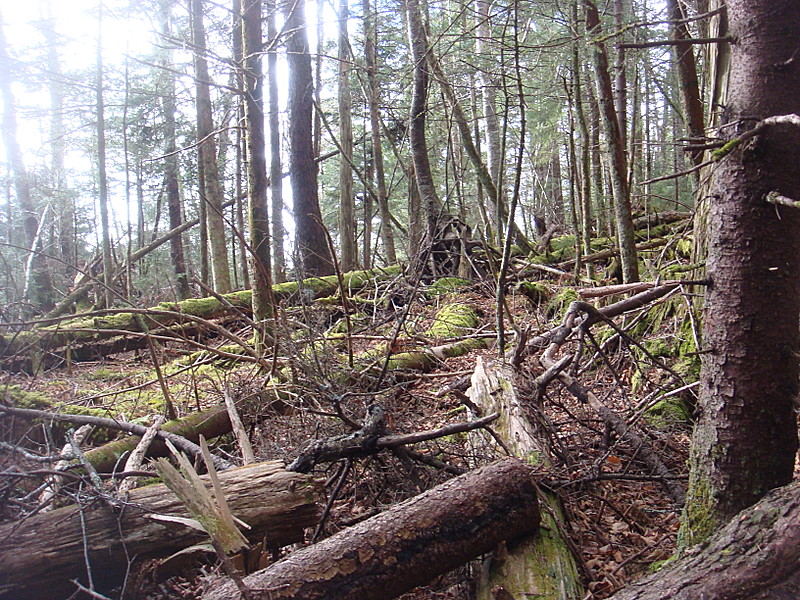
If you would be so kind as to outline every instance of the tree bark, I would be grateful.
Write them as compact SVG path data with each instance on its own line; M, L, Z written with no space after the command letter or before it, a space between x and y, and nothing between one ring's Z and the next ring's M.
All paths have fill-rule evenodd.
M350 88L350 76L352 57L348 32L349 8L349 0L340 0L338 20L338 97L340 158L339 165L339 234L341 259L340 266L345 272L356 268L358 257L356 238L355 208L352 170L353 148L352 103Z
M364 26L364 48L369 88L368 101L369 105L370 119L372 157L374 165L378 207L381 219L381 237L387 264L396 264L397 260L394 236L389 207L383 155L380 112L380 92L377 77L377 53L376 48L377 40L376 13L369 0L363 0ZM365 269L370 265L365 264Z
M201 201L206 208L207 231L214 285L214 290L218 293L228 293L232 290L230 278L227 249L225 238L226 227L222 211L222 192L215 148L213 118L210 91L210 78L206 56L206 38L203 20L203 0L191 0L192 35L195 73L198 170L202 172Z
M617 234L624 282L634 282L639 280L637 257L632 220L624 137L615 107L607 53L604 43L599 40L594 42L594 59L599 101L606 137L606 141L610 155L612 191ZM587 34L597 37L601 35L600 17L596 6L592 0L584 0Z
M68 597L76 588L69 580L76 579L88 587L86 557L91 567L95 587L103 588L118 584L125 575L129 557L164 556L207 539L208 535L181 524L153 519L152 514L187 518L186 509L164 484L156 484L133 490L127 499L115 508L102 501L80 507L70 506L34 516L24 521L0 526L3 548L0 552L0 598L13 600ZM267 546L276 548L303 540L303 528L314 526L318 520L319 483L304 475L285 471L280 463L272 461L219 473L226 500L234 515L252 527L244 532L251 540L260 541L266 536Z
M709 219L709 250L706 270L712 284L706 296L703 339L704 349L699 402L700 415L693 435L688 499L681 531L683 544L698 543L744 508L752 504L771 489L791 481L798 444L794 399L798 391L798 359L794 349L800 347L800 332L796 326L800 313L800 216L795 209L771 206L764 199L772 191L794 195L800 187L800 171L786 166L800 163L800 127L779 124L769 126L721 160L714 173ZM788 0L728 0L730 34L738 41L732 45L729 108L737 137L751 128L754 121L776 115L800 112L800 79L796 63L778 68L795 53L795 41L800 35L800 3Z
M175 74L172 62L172 51L167 47L162 63L164 67L162 73L164 90L163 91L162 109L164 120L165 154L164 163L170 231L182 225L182 207L179 183L175 112L176 112L175 87ZM183 237L180 233L170 238L170 255L176 279L176 290L178 299L182 300L191 297L184 255ZM171 10L173 3L168 0L161 0L160 8L162 21L161 25L164 39L168 40L172 37L171 26Z
M418 0L405 0L407 14L409 42L412 50L413 72L413 79L409 135L416 183L421 205L427 221L426 235L433 241L441 204L432 175L425 130L426 126L427 98L430 77L428 61L426 56L429 48L427 35Z
M265 123L263 108L263 74L261 60L263 44L262 35L262 0L243 0L243 35L245 63L245 117L247 132L249 215L249 242L251 253L252 310L254 319L262 328L254 333L256 350L260 355L266 353L271 328L269 323L273 316L271 271L269 210L267 196L269 184L267 177Z
M513 539L538 527L540 515L532 469L512 458L471 472L442 484L383 513L297 552L267 568L244 578L253 600L303 599L308 600L379 600L395 597L490 550L502 541ZM242 597L231 581L214 585L204 596L205 600L229 600Z
M284 247L285 233L283 218L284 203L283 198L283 180L281 148L280 109L279 105L277 31L276 16L277 9L275 0L267 0L266 4L267 12L267 33L269 48L267 53L268 107L269 140L270 158L270 194L272 214L272 237L273 281L277 283L286 282L287 266Z
M703 140L705 133L703 107L700 91L693 45L687 42L692 39L685 20L684 10L679 0L666 0L668 18L671 22L670 29L670 39L679 42L686 41L672 46L683 106L685 122L690 136L698 140ZM694 151L691 156L695 166L703 161L702 151ZM699 177L698 171L695 178Z
M555 494L540 492L541 500L550 510L543 511L542 528L522 538L510 548L503 561L496 561L488 557L476 593L477 600L492 600L495 587L501 586L516 599L531 596L551 600L574 600L584 596L574 557L562 533L563 528L555 520L563 514L560 500ZM482 414L499 412L500 416L492 425L493 429L504 441L515 455L524 460L534 458L547 460L548 451L537 435L513 387L513 371L508 365L488 366L478 357L468 394ZM471 434L475 438L481 439L483 435Z
M303 276L326 275L333 272L333 264L320 211L318 192L318 172L312 137L313 82L305 13L305 0L290 0L286 6L285 30L287 31L286 46L289 71L289 145L291 182L296 230L296 249L299 259L296 263Z

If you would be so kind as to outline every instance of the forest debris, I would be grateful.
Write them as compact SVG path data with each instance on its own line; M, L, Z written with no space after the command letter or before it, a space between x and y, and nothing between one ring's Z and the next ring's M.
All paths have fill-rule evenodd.
M139 442L129 456L125 464L124 471L129 472L135 471L140 469L148 450L158 431L165 422L165 418L162 414L155 417L153 424L147 430ZM125 478L119 485L118 490L118 494L122 496L131 490L135 485L135 478Z
M69 506L31 517L24 521L0 526L0 599L16 600L67 597L74 588L69 579L76 578L86 585L85 552L91 565L95 586L114 586L125 575L129 559L135 556L168 554L206 539L206 535L186 527L150 518L151 514L187 518L186 509L164 484L156 484L132 490L127 501L113 500L113 506L101 501L79 506ZM232 513L252 527L245 535L260 542L266 536L269 547L279 547L303 540L303 528L315 526L319 515L317 503L321 485L308 476L286 471L279 462L272 461L223 472L219 477Z
M536 529L539 524L537 489L531 468L514 459L506 459L451 480L320 542L292 554L267 568L243 578L255 600L303 599L308 600L382 600L395 597L492 549L499 543ZM231 600L241 597L232 582L220 580L202 597L206 600Z
M309 442L294 460L287 466L286 470L307 473L317 464L323 462L332 462L345 458L367 457L385 449L398 448L402 446L447 436L484 427L498 417L496 413L468 422L451 424L435 430L408 434L383 435L385 423L383 409L378 405L371 405L368 412L368 419L363 428L352 433Z
M37 410L11 407L0 404L0 413L28 419L41 419L47 421L60 421L78 424L88 424L131 433L138 437L147 434L148 427L115 419L89 415L67 414ZM117 448L110 450L110 444L86 453L87 459L96 470L112 470L124 452L134 449L140 438L136 437L126 439L123 444L118 444L125 447L124 451L116 455ZM157 432L156 436L162 440L169 440L178 448L190 456L199 458L201 454L200 447L194 442L173 431L187 426L188 418L165 424L163 428ZM226 460L215 456L215 466L221 470L230 469L235 465ZM212 408L211 414L195 413L195 421L199 415L204 418L211 418L215 412ZM229 419L226 430L209 437L215 437L231 430ZM221 410L226 421L229 417L223 405ZM97 456L101 456L100 460L92 460ZM98 451L105 449L103 455ZM199 432L194 433L199 436Z
M780 600L797 598L800 591L800 489L800 483L795 482L771 492L756 504L738 514L700 549L666 565L659 571L632 584L613 596L613 600L655 600L665 598L676 600L694 600L700 598L724 598L728 600Z

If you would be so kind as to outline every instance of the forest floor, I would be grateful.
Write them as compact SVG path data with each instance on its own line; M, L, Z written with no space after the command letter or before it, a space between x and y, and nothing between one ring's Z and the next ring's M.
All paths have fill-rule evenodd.
M492 284L478 283L438 295L405 291L368 316L353 317L351 336L356 365L347 369L341 339L334 344L298 342L296 347L281 350L288 400L278 405L264 400L264 376L256 365L244 363L179 369L174 361L188 354L186 348L172 342L158 349L169 378L169 389L180 415L218 404L227 392L244 405L243 414L258 459L292 460L309 440L349 432L337 412L359 424L370 402L380 402L386 413L389 433L426 431L468 418L463 393L478 356L495 361L498 352L491 346L438 362L432 370L396 369L386 375L375 392L374 359L363 351L389 339L398 351L442 342L421 337L442 307L453 302L475 308L480 324L469 334L478 337L495 330L496 308ZM554 453L539 465L542 485L557 491L565 503L566 531L578 555L579 569L590 598L603 599L673 555L681 510L660 481L640 460L639 449L620 439L589 405L579 401L560 383L551 383L541 395L533 380L543 372L536 354L529 354L518 367L514 384L535 425ZM582 359L570 372L645 439L679 482L686 473L691 410L652 409L655 400L682 386L691 388L673 396L692 406L692 373L671 370L688 360L678 349L686 336L688 295L679 291L614 321L627 334L621 338L603 324L592 329L599 353L585 340L568 341L573 351L583 345ZM55 411L77 406L123 420L149 423L150 416L163 410L163 396L147 352L138 351L49 371L36 376L3 373L3 385L41 394ZM384 452L354 461L317 536L326 537L452 477L451 472L418 461L401 452ZM153 569L144 566L130 579L125 599L198 598L207 579L219 576L215 560L205 561L156 582ZM538 303L521 294L508 295L509 312L517 329L539 334L557 325L571 298L557 281L544 281L550 300ZM505 456L503 448L490 442L477 447L465 433L414 445L414 451L457 469L469 469ZM472 563L402 597L406 600L441 599L467 600L480 565ZM0 483L0 520L11 521L35 510L34 483ZM4 441L41 454L52 454L64 443L43 423L25 430L3 431ZM330 330L342 312L330 307L285 312L285 323L303 319L311 336ZM42 469L5 445L0 450L0 472ZM316 466L314 474L326 480L326 494L331 494L341 478L345 461ZM230 434L215 441L214 450L238 461L236 442ZM399 313L406 313L402 337L393 328ZM236 333L245 340L252 333L240 322ZM512 321L507 319L510 347L514 344ZM597 300L598 306L621 298ZM105 440L100 436L89 443L100 444Z

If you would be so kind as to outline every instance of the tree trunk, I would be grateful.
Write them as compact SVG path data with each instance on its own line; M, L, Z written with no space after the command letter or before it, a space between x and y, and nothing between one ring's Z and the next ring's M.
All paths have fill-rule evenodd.
M340 157L339 166L339 231L341 260L340 265L342 270L347 271L357 268L358 256L356 241L356 230L352 167L353 155L352 104L350 89L350 75L352 59L348 32L349 8L349 0L340 0L338 20L339 29L338 48L338 97Z
M69 580L76 579L88 587L86 560L91 566L94 585L102 589L118 584L126 574L129 558L155 555L164 556L208 539L206 534L181 524L153 519L153 514L187 518L186 508L164 484L156 484L133 490L122 507L117 510L102 500L83 507L70 506L34 516L20 523L6 524L0 527L0 537L4 542L0 557L0 598L14 600L66 597L77 588ZM318 520L319 484L308 476L285 471L280 463L273 461L218 473L226 500L233 514L252 527L243 531L251 540L260 541L266 537L266 546L276 548L303 540L303 528L314 526Z
M624 282L633 282L639 280L637 257L632 220L625 145L624 138L615 108L614 97L609 69L607 52L604 43L599 39L593 42L594 48L595 76L597 81L598 95L610 158L612 174L611 178L617 235L620 252L623 278ZM597 38L602 34L599 14L596 6L592 0L584 0L587 34Z
M251 252L252 307L254 320L261 326L261 330L255 332L255 346L258 353L262 354L266 352L271 329L268 323L273 318L269 218L269 209L267 199L268 182L267 177L265 125L263 109L263 76L261 60L263 43L262 36L262 0L243 0L243 32L245 63L245 118L247 133L249 212L249 241Z
M227 249L225 238L226 227L222 211L222 192L215 148L213 118L210 91L210 78L206 56L206 38L203 20L203 0L191 0L192 35L195 73L198 169L202 174L202 185L200 191L201 203L205 206L208 238L214 289L217 293L227 293L231 291L231 287Z
M296 230L296 250L299 259L295 262L303 276L324 275L333 273L333 264L321 215L318 194L318 172L312 137L313 85L311 64L306 25L305 0L291 0L287 3L285 21L287 60L289 68L289 124L290 168Z
M171 50L167 48L162 62L163 68L162 75L164 88L163 92L162 109L164 121L165 153L164 164L170 228L172 230L182 225L182 207L178 174L178 164L175 114L176 110L175 91L175 74L172 62ZM176 290L178 299L185 299L191 296L186 269L184 254L183 238L180 233L170 238L170 255L176 279ZM171 10L173 3L168 0L161 0L162 32L165 40L171 39Z
M800 313L800 217L796 209L769 205L764 198L773 191L795 197L800 189L800 171L786 166L800 163L800 129L796 125L771 125L721 159L715 170L710 207L707 273L712 282L706 297L703 339L704 350L699 401L700 417L695 427L690 464L689 492L682 529L682 543L693 544L704 540L716 529L772 489L791 481L798 444L795 403L798 388L798 358L794 349L800 347L800 333L796 326ZM800 112L800 82L797 65L777 68L793 55L800 32L800 4L791 0L728 0L730 33L737 41L732 47L728 109L736 129L727 131L738 136L752 127L755 121L771 116Z
M693 45L689 42L672 46L677 72L684 112L685 121L690 137L701 143L705 135L703 107L700 91ZM682 21L686 18L680 0L666 0L668 18L671 22L670 29L670 39L675 41L692 40L687 24ZM691 156L695 165L702 163L702 151L694 151ZM698 171L695 177L699 177Z
M3 28L0 25L0 91L3 103L3 122L2 127L6 153L12 168L17 202L22 215L22 227L25 234L25 245L32 254L31 280L27 283L28 297L36 311L46 311L52 309L52 284L42 251L41 237L38 235L40 226L37 210L31 194L31 185L17 137L16 105L11 86L10 58Z
M243 578L253 600L303 599L308 600L381 600L395 597L491 550L499 543L537 529L540 516L532 469L512 458L477 470L451 480L312 546L303 549L265 569ZM241 597L235 586L228 581L213 586L204 596L204 600L230 600Z
M413 81L409 135L416 182L420 198L420 203L426 218L426 235L433 241L441 204L433 179L427 145L426 130L427 97L430 77L428 62L426 56L429 48L427 35L418 0L404 0L407 13L409 41L412 50L413 72Z
M380 92L377 77L377 53L376 49L377 41L377 16L369 0L363 0L364 26L364 48L369 88L368 100L369 104L372 152L377 193L377 199L381 220L381 238L387 264L396 264L397 260L394 236L389 207L383 155L380 112ZM365 269L370 266L365 264Z
M270 191L272 214L272 251L274 282L281 283L286 281L287 272L287 265L284 246L285 232L283 221L283 180L281 150L280 110L279 103L277 34L276 17L277 8L275 0L267 0L267 35L270 46L267 53L268 75L268 110L270 161Z
M561 532L564 528L555 521L564 515L559 498L551 493L540 492L540 501L550 508L543 512L542 525L538 531L522 538L510 548L503 561L497 561L488 556L476 594L477 600L493 600L493 589L501 586L515 598L534 597L549 600L576 600L583 597L582 588L575 560ZM549 460L546 445L541 443L514 389L512 369L508 365L488 366L478 358L468 395L485 416L498 411L501 415L492 425L493 430L503 439L515 456L527 460ZM485 439L484 434L476 432L470 435L479 443Z
M103 5L100 1L98 16L98 33L96 55L96 135L98 178L98 197L100 217L103 275L102 305L107 308L111 307L113 299L112 259L108 204L109 204L106 165L105 112L104 91L104 68L102 46Z

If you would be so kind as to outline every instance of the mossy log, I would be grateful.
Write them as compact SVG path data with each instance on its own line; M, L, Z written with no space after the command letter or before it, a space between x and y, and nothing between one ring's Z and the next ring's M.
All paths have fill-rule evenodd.
M156 484L133 490L127 499L113 507L101 500L80 507L72 506L33 516L21 522L0 526L0 598L11 600L67 598L76 588L69 580L75 579L87 586L87 558L91 569L94 585L101 589L119 584L125 575L129 558L149 556L165 556L209 538L203 533L179 523L153 519L152 514L188 518L185 508L164 484ZM281 463L273 461L223 472L218 475L232 513L252 528L244 532L251 540L260 541L266 536L268 546L279 547L303 540L303 528L314 526L319 517L320 484L308 476L286 471Z
M65 361L68 355L73 360L79 360L84 354L93 359L99 353L91 347L99 343L104 353L129 350L139 346L133 339L115 344L107 341L127 333L142 333L142 322L153 334L178 327L177 333L193 334L198 328L198 319L207 321L236 315L238 311L250 315L252 291L246 290L223 295L224 302L214 297L188 299L180 302L166 302L137 313L122 311L99 311L58 323L12 334L0 335L0 365L7 370L32 370ZM293 302L308 301L338 293L339 289L338 277L334 276L318 277L273 285L273 292L276 302ZM395 266L382 269L349 272L343 276L344 287L349 291L359 290L370 283L398 275L401 267Z
M756 504L737 515L698 550L678 560L671 561L659 571L630 585L613 596L611 600L659 600L663 598L674 600L693 600L703 598L733 600L793 600L800 597L800 483L795 482L770 493Z
M507 459L455 478L312 546L307 547L268 567L243 578L252 600L382 600L393 598L489 551L501 542L513 539L538 528L540 515L532 469L514 459ZM202 597L206 600L232 600L242 598L234 583L228 580L218 582Z
M558 520L563 520L563 513L558 496L540 491L540 502L549 508L542 511L542 521L538 531L522 538L504 553L501 561L490 555L476 592L476 600L492 600L498 597L519 599L535 597L541 600L575 600L584 597L576 562ZM501 415L493 424L493 429L517 457L533 464L548 462L546 444L541 443L520 402L513 387L513 369L507 365L487 366L479 356L471 381L471 387L468 393L472 401L485 414L497 412ZM497 589L505 590L506 595L497 596Z

